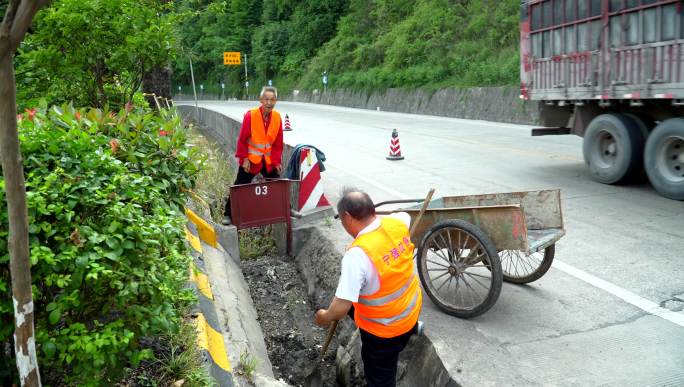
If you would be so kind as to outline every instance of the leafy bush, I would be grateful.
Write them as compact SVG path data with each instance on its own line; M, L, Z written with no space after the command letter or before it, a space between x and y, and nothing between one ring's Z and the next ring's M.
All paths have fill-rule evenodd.
M152 355L151 350L140 348L140 338L177 331L180 316L179 307L193 299L191 293L185 287L189 258L184 243L182 205L185 201L185 190L192 188L197 169L193 151L185 147L186 132L178 118L170 115L163 118L142 110L123 109L117 113L93 109L85 111L64 106L27 112L20 121L20 134L26 179L36 327L37 350L43 380L57 384L61 382L82 385L110 385L120 377L120 371ZM0 178L0 339L4 348L12 348L13 314L9 286L8 224L4 185L4 179ZM0 352L0 364L14 364L11 352ZM0 381L10 382L10 375L0 375Z
M144 75L159 66L165 66L175 54L176 36L173 32L174 15L169 12L171 3L148 0L53 0L50 6L40 11L34 20L31 34L27 35L16 58L18 90L18 101L34 106L37 98L45 98L53 103L74 101L77 105L103 107L107 105L121 107L132 99L136 91L140 88Z

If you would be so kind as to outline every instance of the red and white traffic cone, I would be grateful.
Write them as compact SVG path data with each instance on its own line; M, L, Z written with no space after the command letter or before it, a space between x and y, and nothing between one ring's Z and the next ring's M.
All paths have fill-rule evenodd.
M292 131L291 125L290 122L289 117L287 114L285 115L284 126L283 131Z
M324 194L321 180L320 167L315 150L308 148L303 148L300 153L300 178L298 208L300 212L311 210L320 207L331 206Z
M390 145L390 150L389 155L385 159L392 160L403 160L404 158L401 153L400 145L399 141L398 132L396 129L393 129Z

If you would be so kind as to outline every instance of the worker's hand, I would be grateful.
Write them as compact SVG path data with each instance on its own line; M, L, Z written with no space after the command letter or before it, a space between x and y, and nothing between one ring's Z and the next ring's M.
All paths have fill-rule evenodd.
M249 172L251 165L249 159L245 158L242 164L242 167L245 172Z
M320 309L316 312L315 317L315 324L321 327L328 327L330 323L325 317L327 310L323 309Z
M277 167L276 165L276 170L279 175L283 174L282 173L283 168L282 165L278 165Z

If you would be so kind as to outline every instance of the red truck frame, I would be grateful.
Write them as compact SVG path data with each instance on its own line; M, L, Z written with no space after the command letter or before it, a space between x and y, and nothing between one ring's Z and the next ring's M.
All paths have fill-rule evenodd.
M572 134L584 137L583 151L585 160L593 177L602 183L615 184L633 181L645 169L650 181L662 196L684 201L684 50L684 0L524 0L521 5L520 43L521 71L521 99L539 101L541 122L546 128L533 129L533 135Z

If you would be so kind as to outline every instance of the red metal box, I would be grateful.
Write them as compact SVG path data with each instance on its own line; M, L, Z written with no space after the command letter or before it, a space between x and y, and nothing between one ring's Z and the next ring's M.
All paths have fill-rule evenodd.
M231 186L230 190L232 223L239 229L262 226L277 223L286 223L287 227L287 248L289 254L291 241L290 198L290 192L289 187L291 180L287 179L273 179L262 182Z

